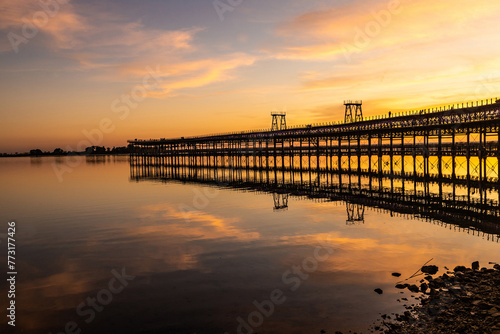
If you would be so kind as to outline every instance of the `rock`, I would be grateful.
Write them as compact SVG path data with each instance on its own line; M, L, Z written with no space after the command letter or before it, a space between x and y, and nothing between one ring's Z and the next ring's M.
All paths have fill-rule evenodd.
M425 273L432 275L436 274L438 272L439 268L437 266L433 265L429 265L427 266L423 266L421 269L422 272Z
M478 261L474 261L476 262L473 262L471 266L473 270L478 270L480 266Z
M411 285L407 288L412 292L418 293L420 290L418 286L416 285Z
M454 272L464 272L468 269L464 266L457 266L454 268Z
M410 311L405 311L403 315L395 315L394 320L402 323L395 323L389 324L383 316L381 322L390 330L380 329L387 334L405 333L409 334L432 333L495 333L500 334L500 265L495 264L495 269L485 269L477 270L480 266L477 260L470 269L463 266L456 266L453 272L448 272L439 276L429 276L414 285L402 282L395 286L399 289L408 288L416 297L418 292L424 292L416 298L419 302L410 306L409 297L398 299L399 302L404 302L404 308ZM406 293L403 289L400 293Z
M445 278L441 277L439 277L433 280L433 281L436 285L443 286L445 283Z
M379 288L375 289L374 291L379 294L383 294L383 290Z
M393 274L392 272L392 276L396 277L400 277L401 275L401 273L394 272Z
M438 315L440 312L440 310L439 309L435 307L432 307L428 309L428 314L432 316Z
M483 310L486 310L490 308L490 305L484 301L482 300L474 300L472 303L473 305L478 307Z
M494 267L494 269L499 270L500 270L500 264L495 264Z

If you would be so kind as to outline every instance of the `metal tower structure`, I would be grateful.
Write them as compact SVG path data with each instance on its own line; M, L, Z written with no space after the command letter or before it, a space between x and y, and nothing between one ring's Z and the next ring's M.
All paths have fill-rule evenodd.
M345 122L354 122L361 121L363 120L362 107L362 101L352 101L348 100L350 101L344 101L345 109Z
M271 112L272 120L272 126L271 131L284 130L286 129L286 112Z
M274 207L273 211L288 210L288 197L289 195L285 193L286 194L280 193L273 193Z
M364 205L355 203L352 203L346 202L346 206L347 214L348 218L346 222L347 225L353 225L358 223L364 223L364 213L365 209Z

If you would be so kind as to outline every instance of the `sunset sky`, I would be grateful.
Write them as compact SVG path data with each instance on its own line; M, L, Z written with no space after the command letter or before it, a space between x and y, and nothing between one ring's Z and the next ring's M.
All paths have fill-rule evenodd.
M305 124L343 119L343 100L362 99L364 115L370 115L490 98L500 95L500 2L480 0L389 0L300 1L296 0L154 0L132 1L3 0L0 5L0 152L24 152L34 148L53 151L57 146L69 151L90 142L100 146L125 146L127 139L173 137L270 127L272 110L287 111L288 124Z

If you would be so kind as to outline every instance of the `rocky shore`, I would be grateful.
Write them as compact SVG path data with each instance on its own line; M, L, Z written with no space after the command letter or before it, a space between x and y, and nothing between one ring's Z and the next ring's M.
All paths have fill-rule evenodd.
M429 333L490 334L500 334L500 265L494 264L493 268L480 268L479 263L475 261L469 269L464 266L458 266L438 277L432 277L439 269L434 266L423 266L420 271L427 275L420 281L420 285L398 284L396 288L409 290L415 294L420 294L417 298L420 302L413 305L406 305L407 311L399 315L383 315L379 322L372 327L372 332L394 334L398 333L413 334Z

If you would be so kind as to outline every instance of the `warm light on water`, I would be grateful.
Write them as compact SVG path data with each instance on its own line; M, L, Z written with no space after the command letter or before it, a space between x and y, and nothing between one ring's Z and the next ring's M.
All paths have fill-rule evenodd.
M262 303L277 289L283 293L280 303L255 331L275 333L314 333L353 330L365 332L380 313L403 312L403 305L396 300L403 296L393 287L399 279L391 276L392 271L402 273L401 279L409 277L430 259L444 271L444 266L467 265L476 260L486 267L489 261L499 261L500 244L497 237L372 208L364 207L364 222L347 223L346 202L327 202L289 196L287 210L274 210L273 194L212 187L196 183L136 181L131 177L128 157L89 158L64 175L63 182L59 182L53 169L53 163L65 164L66 158L0 158L0 219L6 232L7 222L13 220L17 223L17 271L18 332L27 333L62 333L67 323L73 321L86 333L237 333L238 317L248 321L248 316L257 309L253 302ZM96 298L114 276L112 270L121 271L136 277L90 320L89 312L79 315L76 309L89 298ZM294 275L293 266L308 270ZM380 288L385 292L379 296L374 290ZM317 258L317 246L323 250ZM409 281L418 283L420 276ZM3 298L0 307L7 307ZM1 234L3 244L6 234Z

